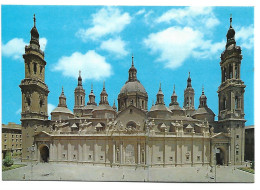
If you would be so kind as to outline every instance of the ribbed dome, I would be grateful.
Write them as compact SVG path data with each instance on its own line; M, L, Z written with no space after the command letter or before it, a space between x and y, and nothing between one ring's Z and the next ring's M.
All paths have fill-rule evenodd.
M146 94L147 93L143 85L138 81L131 81L127 82L122 88L121 87L120 94L122 93L133 92L141 92Z

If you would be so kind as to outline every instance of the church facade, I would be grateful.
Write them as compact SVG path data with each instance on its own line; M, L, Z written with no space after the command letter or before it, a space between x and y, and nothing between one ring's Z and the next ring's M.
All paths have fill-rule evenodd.
M169 106L164 103L164 95L160 84L155 103L148 111L148 95L144 87L138 79L133 56L132 63L128 73L128 79L120 91L118 98L118 109L114 103L111 107L108 101L108 96L104 82L99 104L95 103L95 96L92 86L87 99L80 72L79 71L78 84L74 91L74 107L73 112L67 108L65 92L62 88L58 106L51 113L51 120L48 120L47 102L49 90L45 82L45 67L44 52L40 50L39 39L35 16L32 30L30 44L25 47L24 61L25 65L25 77L21 82L20 86L22 94L22 111L21 115L23 151L23 161L31 160L45 162L70 162L99 165L114 166L133 166L138 167L167 166L181 166L212 165L216 163L220 165L241 165L244 161L245 126L244 111L244 92L245 86L240 77L240 68L242 57L240 47L236 45L235 36L235 31L232 26L232 17L230 21L230 27L227 33L227 41L225 49L221 55L220 67L221 71L221 83L218 89L219 103L218 121L216 121L214 112L207 106L207 98L203 89L199 100L200 104L196 110L194 103L195 94L190 75L187 80L187 86L184 92L184 106L180 107L174 88Z

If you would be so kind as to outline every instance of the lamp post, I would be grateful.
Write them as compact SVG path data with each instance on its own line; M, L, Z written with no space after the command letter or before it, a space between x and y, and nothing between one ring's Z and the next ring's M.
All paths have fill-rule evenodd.
M35 150L35 148L33 144L31 148L30 146L31 152L31 181L33 177L33 156L32 158L33 153Z

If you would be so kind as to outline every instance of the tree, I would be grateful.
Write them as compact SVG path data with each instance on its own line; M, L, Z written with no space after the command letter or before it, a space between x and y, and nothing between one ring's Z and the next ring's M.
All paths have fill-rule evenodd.
M13 161L11 156L11 152L9 151L7 151L5 158L3 161L3 165L7 167L9 167L13 165Z

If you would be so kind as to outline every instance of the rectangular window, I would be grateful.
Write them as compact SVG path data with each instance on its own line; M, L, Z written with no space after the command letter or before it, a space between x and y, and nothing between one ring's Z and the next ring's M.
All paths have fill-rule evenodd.
M8 148L7 147L7 145L4 145L4 149Z
M236 135L237 140L239 137L239 135Z

